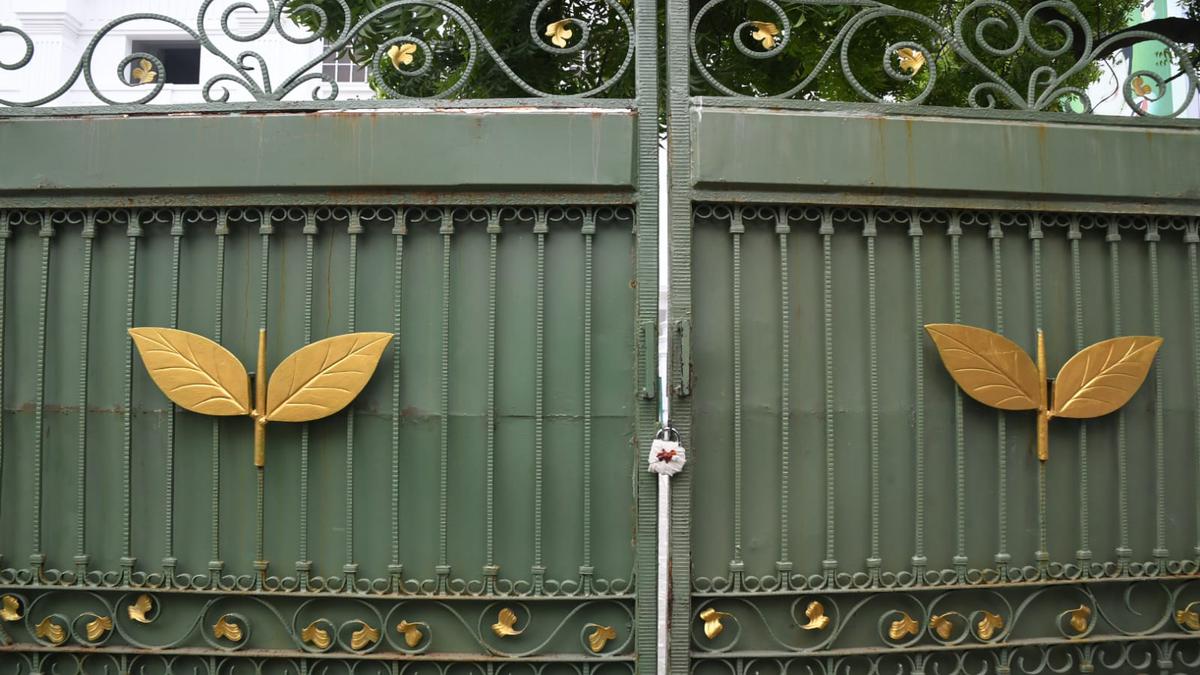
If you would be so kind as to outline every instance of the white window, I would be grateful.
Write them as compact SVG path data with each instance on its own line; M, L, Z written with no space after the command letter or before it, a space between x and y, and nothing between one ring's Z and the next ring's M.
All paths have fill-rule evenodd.
M339 83L361 83L366 81L366 69L353 63L349 57L348 50L332 53L325 58L322 64L322 73Z

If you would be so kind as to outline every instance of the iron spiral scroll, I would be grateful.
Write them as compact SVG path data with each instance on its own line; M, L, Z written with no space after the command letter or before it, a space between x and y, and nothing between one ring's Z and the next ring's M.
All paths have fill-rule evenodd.
M1022 14L1006 0L974 0L955 15L949 27L930 16L873 0L796 0L788 6L857 8L841 26L814 64L797 64L801 79L782 91L746 93L745 83L725 81L706 65L707 54L699 39L728 29L705 21L705 16L730 0L709 0L695 12L690 29L689 44L693 69L720 96L743 98L813 98L815 81L837 64L842 78L866 102L890 105L921 105L935 92L938 81L938 51L950 51L981 79L970 88L964 104L977 109L1007 108L1037 112L1061 109L1064 100L1076 100L1085 114L1095 111L1087 92L1070 82L1074 76L1112 52L1116 43L1154 41L1162 43L1185 79L1186 93L1167 117L1182 115L1194 99L1200 79L1185 47L1165 36L1134 28L1098 40L1092 25L1072 0L1043 0ZM883 73L899 86L917 84L917 91L904 99L871 91L855 74L850 59L856 35L871 23L889 19L912 24L931 33L942 46L938 50L921 41L898 40L887 43L880 61ZM774 15L776 22L743 21L723 38L745 57L759 60L780 58L798 28L775 0L753 0ZM1155 115L1137 105L1138 94L1151 103L1163 97L1172 79L1146 69L1129 72L1119 87L1127 107L1140 116ZM986 59L1012 57L1025 49L1046 62L1032 70L1023 93L986 63ZM1038 24L1057 34L1050 44L1032 29ZM1068 55L1076 57L1065 68L1053 62ZM747 44L746 35L757 29L751 36L758 44ZM897 59L909 59L907 68Z
M259 52L248 50L232 55L214 44L207 25L207 15L215 0L203 0L194 28L174 17L151 13L132 13L109 21L91 37L72 71L56 90L36 100L24 101L0 99L0 106L27 108L43 106L60 98L82 77L90 93L107 105L144 105L157 98L165 86L165 65L155 54L137 51L122 58L115 66L120 83L130 88L151 87L142 97L129 101L118 101L106 95L97 85L92 70L96 48L115 28L134 21L146 20L164 23L184 33L228 68L210 78L200 87L204 103L229 103L232 86L241 89L257 102L279 102L311 82L311 101L335 101L340 91L334 76L313 70L328 57L352 46L358 37L376 21L403 8L424 8L437 12L463 36L465 52L463 69L449 80L438 83L436 93L418 98L449 99L463 91L484 55L491 59L510 82L533 98L582 98L600 95L619 82L632 65L635 39L632 18L618 0L595 0L610 9L626 39L624 57L615 71L588 89L564 94L544 90L530 83L509 66L468 12L449 0L392 0L354 21L347 0L336 0L342 11L342 31L326 41L320 53L301 64L274 84L267 61ZM273 31L289 43L306 45L322 39L331 22L327 11L315 4L305 4L287 9L292 14L309 13L317 18L317 28L307 35L295 35L285 28L284 0L263 0L265 12L251 0L239 0L228 5L220 14L219 27L224 37L238 43L252 43ZM395 35L379 44L366 68L372 82L390 98L413 98L392 87L383 76L386 69L403 78L418 78L430 73L436 57L430 41L415 34ZM533 48L552 56L566 56L587 48L592 37L591 25L583 19L568 17L552 23L544 18L554 0L540 0L531 13L528 32ZM20 70L33 60L35 47L27 33L17 27L0 24L0 35L15 34L23 43L23 53L14 61L0 61L0 70ZM250 33L239 33L230 26L231 16L261 16L261 25ZM549 25L577 28L566 32L562 47L543 31ZM406 60L390 60L388 50L405 46Z

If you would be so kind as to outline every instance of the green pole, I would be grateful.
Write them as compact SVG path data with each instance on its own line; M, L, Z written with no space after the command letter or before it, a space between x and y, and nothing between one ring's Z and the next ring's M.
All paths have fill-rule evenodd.
M1163 43L1156 41L1144 41L1133 46L1130 72L1147 71L1155 73L1165 82L1173 73L1172 63L1167 57L1167 48ZM1169 115L1174 109L1170 84L1166 86L1166 91L1162 91L1148 78L1143 78L1143 84L1152 88L1148 98L1159 96L1158 100L1145 100L1145 109L1149 114L1159 116ZM1153 0L1152 6L1144 12L1135 8L1130 14L1129 19L1131 25L1154 19L1167 18L1169 14L1167 0ZM1140 103L1145 97L1139 96Z

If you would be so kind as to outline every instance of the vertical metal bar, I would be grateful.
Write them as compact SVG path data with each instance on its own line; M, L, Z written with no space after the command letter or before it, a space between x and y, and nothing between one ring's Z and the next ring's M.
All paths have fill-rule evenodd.
M742 379L741 375L742 327L742 301L741 294L742 270L741 237L745 230L740 207L733 207L729 231L731 235L732 249L732 312L733 418L733 553L729 568L734 591L740 590L744 568L742 557Z
M914 208L910 213L909 235L911 246L914 310L914 423L913 428L915 452L914 482L915 486L914 527L914 554L911 561L914 583L922 584L928 560L925 554L925 441L924 382L925 378L924 355L924 314L921 251L923 232L920 212Z
M1007 490L1008 482L1006 417L1004 411L996 411L997 437L997 489L998 539L997 552L994 558L998 575L997 581L1006 581L1011 557L1008 551L1008 536ZM999 214L992 214L988 235L992 244L994 331L999 334L1004 334L1004 308L1002 246L1003 230Z
M1092 556L1090 549L1089 496L1089 475L1087 433L1087 425L1085 420L1080 420L1078 434L1079 470L1079 509L1080 547L1076 554L1077 563L1084 578L1090 576L1090 563ZM1074 308L1074 350L1077 354L1084 347L1083 296L1082 270L1080 244L1082 233L1078 215L1072 217L1068 233L1070 245L1072 286L1072 293Z
M826 526L825 531L826 545L825 558L823 562L824 582L827 587L835 586L838 564L836 559L835 468L836 447L835 436L835 425L833 306L833 264L832 241L834 230L832 209L827 208L822 210L822 223L818 231L823 243L823 328L824 370L824 422L826 477L825 496Z
M954 387L955 506L956 516L955 539L955 554L953 561L960 582L965 581L966 569L968 562L966 554L966 493L964 416L962 394L960 388ZM961 212L951 212L947 233L950 238L952 271L952 298L954 322L961 323L961 262L960 247L962 231L961 226Z
M1044 330L1044 306L1042 244L1043 234L1040 214L1034 214L1031 221L1028 235L1031 242L1032 255L1035 330L1040 333ZM1037 500L1039 544L1038 550L1035 554L1040 575L1044 578L1049 572L1048 568L1049 560L1047 528L1047 487L1046 462L1038 461L1038 496ZM1039 386L1046 386L1043 381Z
M1166 458L1164 416L1164 396L1161 359L1155 359L1154 364L1154 436L1155 458L1155 523L1156 543L1153 555L1156 560L1155 570L1157 574L1166 574L1166 566L1169 553L1167 545L1166 498ZM1157 220L1153 219L1148 224L1145 240L1148 248L1150 274L1153 335L1162 336L1160 283L1158 253L1158 243L1161 237Z
M400 592L402 583L403 567L400 558L401 524L400 491L400 436L401 414L401 368L400 347L403 299L402 269L404 246L404 237L407 233L405 207L396 207L392 232L394 242L392 355L393 367L391 459L392 471L391 489L392 517L392 562L389 568L393 592Z
M41 216L39 235L41 239L40 282L39 290L38 339L35 388L35 428L32 446L33 461L32 466L33 473L32 478L33 497L31 522L32 528L32 541L30 561L35 573L35 579L41 579L41 572L46 560L42 545L41 525L42 517L41 511L43 482L42 470L44 447L45 371L51 243L54 233L51 211L45 209Z
M4 399L5 382L4 377L4 360L5 352L4 329L6 324L7 256L8 241L11 235L10 222L11 211L0 209L0 495L2 493L4 470L4 418L5 414ZM4 502L0 498L0 508Z
M496 389L496 358L498 238L502 231L498 209L490 209L487 230L489 241L488 284L488 347L486 455L486 493L485 498L486 520L486 560L483 572L485 580L485 592L494 594L499 568L495 561L495 518L494 513L495 495Z
M534 385L535 393L534 446L535 464L534 471L535 493L534 526L534 562L531 570L533 579L533 592L538 595L542 592L545 569L543 558L543 543L544 467L543 463L544 441L544 351L545 325L545 239L548 231L546 209L538 208L534 228L537 244L536 277L536 304L535 373Z
M76 583L82 585L85 581L89 559L87 553L86 524L87 468L87 429L88 403L87 378L89 367L90 303L93 253L95 233L95 210L87 209L84 215L84 223L81 234L83 241L80 316L80 330L79 421L77 465L77 543L75 560L76 570ZM0 315L4 309L0 299ZM4 273L0 267L0 278Z
M223 567L220 555L220 420L215 417L212 421L211 477L211 556L209 564L210 577L208 585L212 588L219 586L219 577ZM226 238L229 232L228 225L228 211L224 208L219 208L217 214L217 218L214 233L217 239L216 246L214 297L214 340L219 343L222 339L223 323L223 299Z
M871 543L870 556L866 562L871 585L876 587L880 582L880 571L882 564L880 545L880 496L881 492L880 477L880 415L877 284L876 240L877 234L875 210L868 209L864 213L863 235L867 244L867 268L869 367L869 414Z
M308 525L309 497L309 486L311 429L309 423L302 423L301 428L300 447L299 451L300 459L298 558L296 564L298 580L302 591L308 588L312 565L308 549L309 530ZM315 240L319 231L316 222L316 215L313 207L307 207L304 212L305 221L302 230L305 240L303 344L308 345L312 340L312 319L315 269L314 271Z
M125 380L124 395L125 413L123 423L124 430L122 460L123 486L123 528L122 537L124 554L121 559L123 583L131 583L132 572L136 561L132 553L132 439L133 393L133 344L127 344L125 352L124 376ZM141 213L137 208L129 211L129 218L126 235L128 239L126 313L126 331L134 327L135 311L136 274L138 247L138 240L143 234L140 222Z
M581 231L584 237L583 360L583 475L582 479L583 523L583 555L580 570L580 589L585 594L592 592L592 576L594 569L592 565L591 527L592 517L591 472L592 456L592 332L594 265L593 254L593 242L596 230L594 209L590 208L584 211L584 219Z
M790 306L789 234L791 230L786 207L779 207L776 216L776 232L778 239L780 267L780 337L781 341L780 400L780 552L776 567L781 588L789 588L793 565L790 559L789 500L790 482L789 473L790 451L790 427L791 423L790 404Z
M347 590L352 591L356 589L358 567L355 556L354 519L354 454L355 410L352 403L346 411L345 505L345 562L343 568L343 573L346 580ZM363 231L358 207L351 207L347 231L349 239L348 245L347 298L347 321L348 333L356 332L357 267L358 237ZM443 522L443 538L445 528Z
M1193 380L1193 394L1194 408L1200 411L1200 260L1198 260L1197 245L1200 241L1200 220L1192 219L1187 226L1184 240L1187 246L1189 268L1192 328ZM1193 444L1196 454L1196 461L1195 465L1196 475L1194 484L1197 490L1196 505L1196 544L1192 552L1200 563L1200 414L1194 414Z
M440 439L439 498L439 520L440 526L439 561L436 571L438 578L438 589L444 592L448 590L448 582L451 569L448 560L448 490L449 416L449 366L451 281L451 256L452 236L454 231L452 210L445 207L442 211L442 220L439 232L443 235L441 331Z
M268 330L269 306L270 237L274 230L270 208L262 208L259 232L261 241L260 250L260 287L259 332ZM264 531L264 505L265 495L264 472L262 467L257 467L256 513L255 558L253 562L256 573L256 588L261 590L268 564L265 558ZM265 372L255 373L256 383L269 375Z
M174 554L174 506L176 438L175 433L175 420L176 406L169 401L166 413L166 455L164 459L165 474L164 485L165 495L164 534L165 552L163 561L164 573L164 581L168 587L172 586L177 561ZM169 320L171 328L178 328L181 242L184 231L182 209L177 208L172 210L172 223L170 233L172 240L171 275L169 294Z
M1132 556L1129 538L1127 453L1125 412L1122 408L1117 414L1118 511L1119 519L1119 542L1117 550L1119 574L1125 575L1129 573L1129 566ZM1118 221L1114 218L1109 222L1106 240L1109 244L1112 318L1113 335L1122 335L1120 270L1119 249L1121 238Z

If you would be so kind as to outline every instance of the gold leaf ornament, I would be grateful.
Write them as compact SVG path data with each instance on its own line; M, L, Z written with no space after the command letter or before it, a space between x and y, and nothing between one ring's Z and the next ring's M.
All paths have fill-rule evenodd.
M999 630L1003 629L1005 622L1002 616L986 611L983 611L979 620L976 625L977 631L980 638L985 641L991 640Z
M98 641L108 632L112 629L112 618L108 616L98 616L85 625L86 636L89 641L94 642Z
M1041 397L1039 390L1041 380L1037 366L1021 347L1007 338L988 330L960 324L930 324L925 327L938 350L946 369L967 395L988 406L1011 411L1038 409Z
M607 642L616 638L616 632L614 627L595 625L595 629L588 637L588 643L589 647L593 653L600 653L604 648Z
M759 42L765 50L774 49L778 42L777 37L780 33L780 29L773 22L751 21L750 24L755 30L751 33L751 38Z
M144 624L148 624L153 621L153 617L148 616L153 608L153 603L149 595L145 594L141 594L135 601L127 607L128 616L132 620Z
M364 622L359 621L363 626L358 630L352 632L350 645L353 650L361 650L378 641L380 636L379 630Z
M892 622L888 634L890 639L894 641L898 641L903 639L907 636L916 636L919 632L919 623L907 613L901 612L901 618Z
M935 633L943 640L949 640L953 634L954 624L951 617L958 615L954 611L946 614L932 616L930 620L930 626Z
M718 611L712 608L708 608L699 613L700 620L704 622L704 632L706 637L710 640L714 639L722 633L724 629L721 619L732 615Z
M492 630L495 635L502 638L519 635L524 631L514 628L518 618L514 612L508 608L502 608L499 612L497 622L492 625Z
M202 336L169 328L147 327L129 329L130 334L152 379L167 397L181 407L197 413L220 416L245 415L251 412L249 377L246 370L235 356L219 344Z
M324 650L330 647L332 641L330 637L329 632L319 627L318 622L313 622L301 630L300 636L302 641L311 644L318 649Z
M899 67L913 75L917 74L926 63L925 55L921 50L908 47L897 49L896 53L899 63Z
M236 623L230 620L229 615L222 615L213 626L212 630L213 634L216 639L225 639L235 643L241 642L243 635L242 628Z
M573 37L573 31L570 27L572 19L563 19L548 24L544 32L545 36L550 38L550 40L557 48L566 48L568 41Z
M1131 88L1136 96L1147 97L1151 95L1154 89L1148 84L1143 76L1137 76L1131 80Z
M387 54L394 67L398 70L403 66L409 65L413 63L415 54L417 50L417 44L407 42L405 43L393 45L388 49Z
M402 620L396 627L397 632L403 635L406 645L410 648L415 648L421 641L424 636L423 632L419 629L426 624L417 622L410 622Z
M1200 602L1195 602L1188 605L1185 609L1179 610L1175 613L1175 619L1182 627L1191 632L1200 632L1200 612L1197 612L1195 608L1200 605Z
M332 415L345 407L360 393L375 370L384 350L391 341L392 334L382 332L364 332L341 335L317 341L294 352L283 360L271 375L268 383L265 419L270 422L306 422Z
M55 645L59 645L66 641L66 632L64 627L54 622L51 617L47 617L35 626L35 637L43 639Z
M1086 605L1081 605L1080 607L1069 612L1069 618L1068 622L1072 630L1079 634L1085 633L1089 625L1092 612L1091 608Z
M810 620L804 625L800 627L807 631L819 631L823 630L829 626L831 619L825 615L825 610L821 602L814 600L808 604L805 611L805 615Z
M1114 412L1126 404L1138 390L1146 378L1156 355L1163 342L1163 338L1143 336L1128 336L1106 340L1088 347L1075 355L1060 370L1054 384L1054 404L1049 416L1082 419L1098 417Z
M19 620L23 617L21 603L17 597L12 595L4 595L0 600L0 620L7 622L11 622Z
M132 69L132 77L139 85L153 83L158 75L154 70L153 63L149 60L144 58L139 60L138 65Z

